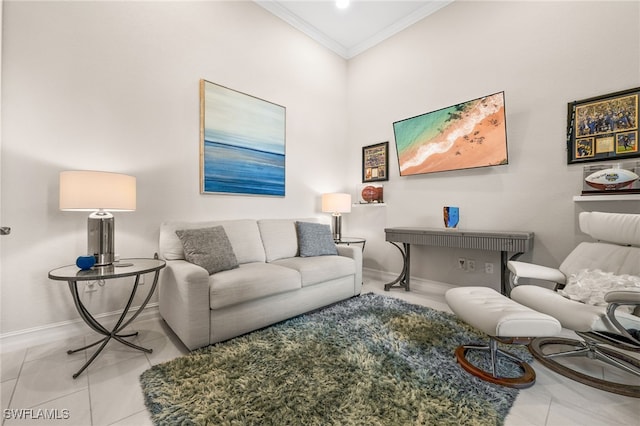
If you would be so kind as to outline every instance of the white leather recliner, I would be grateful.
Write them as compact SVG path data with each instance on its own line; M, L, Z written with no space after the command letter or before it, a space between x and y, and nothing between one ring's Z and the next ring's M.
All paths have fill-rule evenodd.
M640 278L640 214L630 214L591 212L584 212L579 215L580 230L592 237L594 241L580 243L567 257L557 269L511 260L508 265L515 287L511 292L511 298L519 303L556 318L565 329L573 330L582 339L578 340L556 337L545 337L534 339L530 345L530 350L541 363L556 372L585 384L607 391L640 398L640 288L636 284ZM626 379L619 381L595 377L582 367L580 372L562 358L582 356L621 368ZM591 279L588 284L596 284L611 290L603 294L602 303L591 304L585 303L568 290L572 288L578 289L580 294L589 296L589 286L579 281L595 273L602 277L601 281ZM518 285L521 278L547 281L555 283L555 289L534 285ZM618 288L612 286L613 281L625 284ZM594 303L592 299L587 298L586 302ZM599 292L596 287L592 294Z

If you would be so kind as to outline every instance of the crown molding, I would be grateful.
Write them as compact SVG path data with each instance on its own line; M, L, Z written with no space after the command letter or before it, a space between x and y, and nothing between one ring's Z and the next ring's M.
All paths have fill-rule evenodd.
M347 48L338 43L320 31L312 25L291 12L287 9L276 2L267 0L254 0L255 3L273 14L307 35L317 42L346 59L347 59L348 52Z
M291 12L276 1L268 0L254 0L255 3L300 31L304 33L320 44L336 53L347 60L352 58L396 34L453 2L454 0L433 1L420 8L366 40L350 48L344 46L331 38L306 21Z
M453 2L455 0L445 0L443 1L436 1L430 2L424 6L384 29L368 39L358 44L347 50L346 59L350 59L369 49L409 27L446 6Z

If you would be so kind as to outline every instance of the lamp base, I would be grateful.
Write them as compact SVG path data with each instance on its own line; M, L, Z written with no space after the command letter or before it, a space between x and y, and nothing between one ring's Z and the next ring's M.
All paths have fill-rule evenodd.
M333 237L334 241L340 241L341 239L342 234L341 227L341 220L342 218L340 213L336 213L332 214L332 221Z
M94 256L95 260L95 266L104 266L111 265L114 261L114 228L115 226L113 214L101 210L90 215L88 219L88 254Z

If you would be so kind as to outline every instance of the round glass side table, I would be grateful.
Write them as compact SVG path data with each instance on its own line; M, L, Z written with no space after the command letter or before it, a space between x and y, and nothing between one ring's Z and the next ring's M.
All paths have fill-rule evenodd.
M362 250L364 253L364 249L366 244L366 240L365 238L357 237L345 237L347 236L334 240L335 245L336 244L342 244L346 245L357 244L362 244Z
M149 301L156 288L160 271L166 264L164 260L141 258L133 258L131 259L123 259L111 265L92 268L88 270L81 270L75 265L60 267L49 272L48 277L53 280L67 281L71 293L77 310L83 320L91 329L105 337L84 347L66 351L70 354L87 349L100 344L99 348L95 352L73 377L75 379L91 364L102 351L110 340L114 339L130 347L150 354L152 350L134 344L124 339L138 334L139 333L120 334L123 330L137 318ZM125 307L116 323L111 330L99 323L83 304L79 294L78 281L93 281L108 280L127 277L135 277L131 292ZM141 276L148 273L154 273L154 279L143 302L126 322L125 318L130 312L131 305L141 280Z

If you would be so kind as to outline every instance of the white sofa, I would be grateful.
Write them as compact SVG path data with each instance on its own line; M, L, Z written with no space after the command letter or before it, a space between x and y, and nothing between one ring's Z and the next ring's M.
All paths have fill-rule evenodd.
M185 345L191 350L231 338L360 294L362 283L362 253L360 247L337 245L338 255L300 257L295 219L278 219L256 220L244 219L240 220L202 222L166 222L161 225L159 241L159 255L168 263L161 273L159 285L159 306L161 316ZM176 230L194 230L222 225L240 267L210 274L205 268L186 261L182 242L176 234Z

